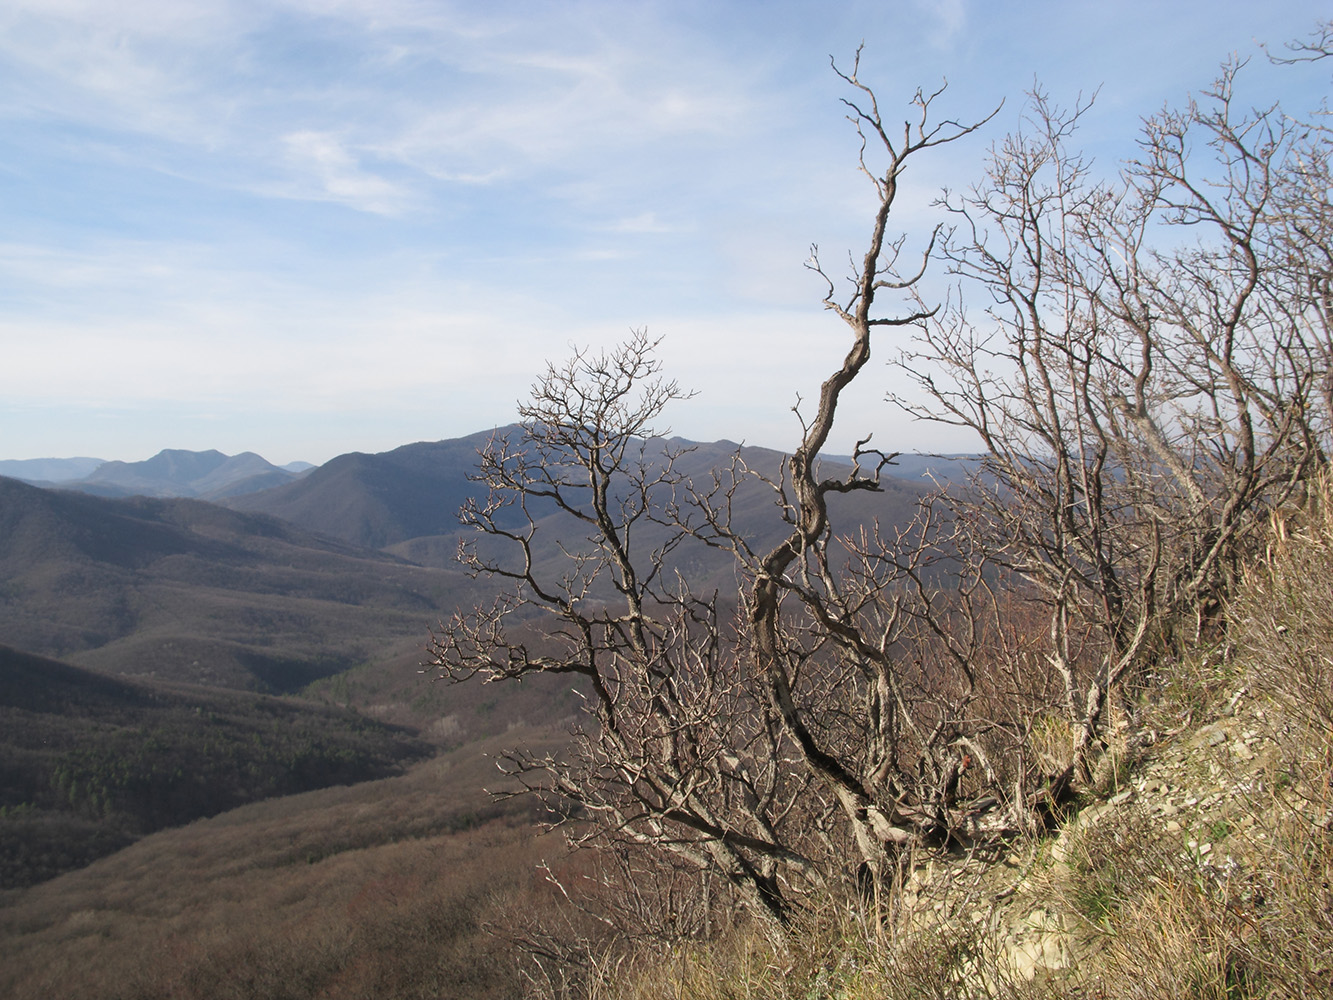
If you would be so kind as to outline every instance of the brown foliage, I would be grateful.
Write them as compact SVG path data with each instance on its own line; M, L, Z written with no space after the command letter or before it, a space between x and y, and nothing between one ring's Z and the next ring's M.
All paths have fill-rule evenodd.
M90 867L33 888L5 894L0 915L0 994L20 1000L59 996L90 998L360 998L513 997L519 993L516 967L500 942L484 930L500 910L538 912L546 903L535 869L542 855L559 857L561 844L533 839L531 810L496 805L479 788L495 770L476 744L470 750L421 764L404 777L273 800L150 837Z

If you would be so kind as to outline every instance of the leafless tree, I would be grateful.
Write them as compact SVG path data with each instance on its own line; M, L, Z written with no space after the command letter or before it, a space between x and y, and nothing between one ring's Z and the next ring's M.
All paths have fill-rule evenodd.
M1271 109L1237 111L1232 65L1200 103L1148 120L1139 159L1107 181L1069 147L1085 105L1066 112L1036 94L1026 128L993 148L985 183L942 204L956 225L935 231L916 256L888 228L904 172L920 155L968 136L983 125L937 118L939 92L915 94L909 121L891 125L858 75L860 55L844 80L848 115L861 140L860 166L878 197L867 246L842 287L812 252L808 266L825 284L824 305L849 331L850 347L800 421L801 438L779 472L762 476L737 456L702 481L684 474L686 453L657 434L663 408L688 395L664 377L645 333L604 354L585 352L547 370L520 411L520 431L491 441L476 473L488 495L461 512L478 534L459 551L471 571L508 585L494 603L445 622L431 642L435 665L453 679L516 680L535 673L569 674L588 698L589 718L566 755L508 755L511 774L594 820L588 838L667 854L764 921L778 938L804 896L856 871L875 887L915 850L995 844L1068 795L1103 738L1111 693L1169 648L1187 620L1196 632L1210 627L1264 515L1296 494L1328 452L1333 405L1327 133ZM913 330L913 346L898 361L921 393L898 402L912 415L972 429L986 455L973 484L932 497L911 526L837 524L839 498L878 493L894 457L860 441L849 468L821 462L845 389L865 371L877 330ZM738 605L691 587L677 570L696 546L731 554L741 583ZM738 500L758 484L770 488L785 535L761 550L731 520ZM1031 751L1032 726L1054 712L1068 719L1069 744L1051 766ZM923 279L932 261L953 273L963 291L940 307L928 300ZM1201 145L1215 154L1203 168L1190 152ZM963 295L985 302L981 315L964 308Z
M869 244L845 300L830 281L825 303L850 329L853 344L823 388L797 448L771 485L787 535L771 552L756 552L731 523L732 504L758 477L739 457L704 482L690 482L678 469L682 455L654 434L661 410L686 394L660 375L651 340L641 333L605 355L580 352L562 366L550 366L520 410L521 431L486 448L477 475L489 495L461 512L485 544L463 546L460 558L475 572L510 585L494 604L445 622L431 643L434 662L453 679L513 680L534 673L567 673L582 680L592 718L569 755L536 759L515 752L507 761L512 773L596 817L593 835L668 852L713 875L780 934L797 897L860 864L879 870L887 854L924 836L942 844L961 828L956 806L967 765L997 780L984 743L992 726L968 715L977 688L978 606L990 599L980 573L964 571L945 598L937 593L930 546L944 529L928 511L912 530L884 539L872 525L853 537L836 536L829 518L831 496L879 490L889 457L861 443L851 470L826 478L818 465L844 389L865 369L875 328L920 322L929 312L912 308L901 318L876 314L883 293L906 293L921 279L921 269L900 276L896 268L904 240L889 238L888 221L907 162L980 127L932 119L937 94L916 93L912 119L893 131L854 69L842 77L857 96L846 104L862 141L861 167L879 196ZM673 569L692 545L727 549L750 584L738 618L729 617L715 594L695 593ZM520 626L542 613L540 640Z
M939 550L938 527L928 507L911 536L839 538L830 523L829 498L845 493L879 490L881 474L894 457L869 448L869 438L856 445L851 473L825 477L817 460L833 427L841 394L868 364L875 329L912 326L930 319L935 309L924 304L896 315L879 312L886 292L900 299L922 280L935 238L910 270L898 267L906 241L888 236L888 222L906 165L921 152L959 140L981 127L991 116L969 124L931 118L941 91L915 94L916 116L897 129L882 117L875 94L858 79L859 59L849 73L838 73L854 93L844 102L861 141L860 165L878 200L868 246L843 296L813 250L808 266L826 282L825 306L847 326L853 342L841 366L823 383L814 415L803 421L803 435L777 485L790 533L777 547L759 557L737 542L736 551L752 578L747 609L751 661L756 676L764 679L770 704L821 794L835 804L856 856L873 873L903 848L923 840L944 843L959 829L954 813L962 769L976 759L993 785L997 775L978 737L991 726L968 715L977 690L976 661L981 642L981 607L989 596L976 566L965 568L948 598L938 593L923 569Z
M960 301L928 318L899 362L923 396L898 401L909 413L973 430L986 457L971 491L954 495L953 509L991 559L1037 591L1049 619L1049 661L1062 678L1074 735L1066 764L1047 791L1057 796L1067 789L1104 729L1108 694L1127 677L1168 650L1183 621L1205 629L1235 585L1237 566L1269 511L1299 493L1315 465L1326 460L1330 427L1328 160L1326 136L1273 108L1243 111L1233 95L1241 64L1230 64L1202 99L1146 120L1140 154L1117 178L1099 179L1070 145L1085 104L1067 111L1034 93L1025 128L993 149L986 181L963 196L945 199L958 225L937 254L960 282ZM982 301L980 312L963 308L962 294ZM1211 150L1210 162L1200 164L1197 149Z
M1333 20L1327 20L1319 23L1308 40L1298 40L1286 43L1284 48L1288 55L1280 57L1269 52L1269 57L1273 62L1281 64L1291 64L1299 62L1312 62L1333 56Z
M593 834L673 853L702 870L719 874L750 910L777 924L787 918L787 901L777 879L778 865L804 873L811 865L784 824L800 793L800 778L782 770L777 723L743 681L716 594L695 594L671 568L671 559L689 544L710 544L710 535L689 519L690 486L675 468L682 453L660 442L652 426L665 405L684 396L676 383L660 378L653 342L642 333L605 355L579 352L563 366L550 366L522 409L519 435L494 439L482 455L477 477L489 490L487 501L467 504L461 517L490 540L508 543L510 551L490 559L468 543L459 556L475 572L511 584L492 606L453 618L432 640L434 660L454 678L518 679L533 673L567 673L582 681L592 718L568 755L535 758L516 752L506 761L513 774L595 817ZM513 626L539 612L540 636Z

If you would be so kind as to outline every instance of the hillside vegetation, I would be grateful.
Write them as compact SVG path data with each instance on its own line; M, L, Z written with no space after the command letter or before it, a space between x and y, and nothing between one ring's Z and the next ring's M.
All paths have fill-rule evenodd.
M0 889L29 885L82 866L156 830L219 813L251 801L381 777L430 752L429 747L403 733L349 712L237 692L131 683L0 647Z
M847 336L776 475L738 454L703 478L691 473L692 451L669 442L648 461L655 422L690 393L666 373L646 332L547 364L512 429L487 443L477 474L488 492L464 506L466 565L502 593L451 617L431 639L432 666L453 682L575 676L585 682L591 719L561 755L516 748L504 759L517 778L591 821L579 836L601 862L596 880L566 883L576 917L533 938L526 951L537 995L676 996L1296 996L1328 989L1330 732L1325 525L1333 435L1329 306L1333 140L1320 110L1241 102L1245 62L1230 60L1199 98L1143 119L1136 158L1105 172L1073 145L1087 105L1059 106L1038 89L1028 96L1023 127L991 146L980 182L939 202L949 222L926 238L919 266L900 267L909 238L888 234L906 166L987 126L941 112L943 90L913 94L904 126L861 78L860 55L838 73L877 210L845 280L809 259ZM968 479L924 497L910 526L849 524L840 501L883 496L892 458L861 440L847 469L822 462L845 390L868 370L881 326L910 331L892 364L913 390L890 398L909 417L972 431L982 451ZM731 559L740 609L674 565L700 546ZM735 519L752 489L768 490L781 524L763 544ZM1291 66L1333 58L1333 24L1323 23L1310 44L1293 44ZM584 541L543 559L553 516ZM541 646L514 623L539 612L554 622ZM941 304L926 291L932 267L961 285ZM1323 560L1297 575L1296 551Z
M970 998L1197 998L1205 1000L1327 995L1333 940L1332 723L1327 650L1333 647L1333 521L1328 504L1278 525L1263 558L1248 568L1245 596L1229 608L1230 642L1185 646L1172 668L1134 702L1139 729L1118 728L1094 781L1047 838L1016 841L1003 856L923 853L908 867L904 889L880 902L834 892L803 914L783 949L742 919L704 939L640 940L629 954L615 936L604 937L540 877L544 860L570 889L602 881L597 872L571 866L559 839L531 840L532 800L496 802L481 789L496 786L494 763L482 753L559 737L516 731L414 766L406 776L260 803L145 838L125 851L33 888L0 894L0 993L20 1000L57 995L135 1000L164 997L502 997L523 993L519 942L537 942L534 926L553 930L608 974L585 983L587 994L606 1000L860 998L959 1000ZM645 870L637 890L641 903L671 892L692 893L692 883L673 889Z
M402 776L270 800L150 836L83 869L25 890L0 893L0 994L11 1000L77 997L81 1000L250 1000L261 997L400 1000L515 997L522 987L510 943L487 932L510 909L535 915L552 903L536 868L543 857L558 862L564 850L557 839L534 840L531 800L496 804L481 788L497 781L486 743L418 764ZM517 734L542 745L554 745L540 733Z
M785 455L664 439L654 424L690 391L666 375L648 334L547 364L512 427L486 437L471 484L446 470L458 444L412 445L386 456L348 456L301 482L247 499L308 526L176 500L98 505L7 485L9 621L50 643L63 632L83 665L111 656L141 672L198 669L176 642L236 650L229 682L304 692L330 703L406 698L400 629L443 608L422 589L446 578L402 558L437 561L454 535L436 504L461 499L459 606L431 628L419 711L439 713L441 743L489 732L480 716L547 709L539 729L516 724L488 742L496 800L456 791L479 775L475 743L388 780L270 800L148 837L87 867L6 895L2 987L17 996L516 996L567 998L1178 998L1256 1000L1328 995L1333 970L1333 387L1333 136L1316 110L1236 100L1246 64L1232 59L1199 98L1143 119L1136 158L1102 174L1071 144L1088 106L1061 107L1034 90L1021 129L990 146L982 180L938 203L948 221L916 247L889 231L906 169L988 126L944 112L943 90L910 95L905 125L860 77L860 51L838 74L876 210L847 282L807 259L847 337ZM845 390L868 370L884 326L908 333L893 365L914 391L892 399L905 415L972 431L980 449L966 479L932 491L892 479L893 458L862 437L846 465L824 459ZM106 756L21 747L16 766L48 774L45 795L93 817L164 794L192 801L188 775L134 755L168 742L144 721L128 740L112 717L134 694L103 680L42 696L70 713L108 713ZM270 738L284 774L303 769L300 715L290 703L261 700L202 732L248 734L261 755L244 770L263 779ZM536 820L561 827L583 852L556 857L516 830ZM1333 57L1333 21L1283 59L1290 67ZM230 749L210 743L198 767L225 790ZM929 298L932 268L961 287L941 304ZM134 783L144 771L165 784L140 800ZM372 654L396 674L344 668ZM47 718L20 694L15 710Z

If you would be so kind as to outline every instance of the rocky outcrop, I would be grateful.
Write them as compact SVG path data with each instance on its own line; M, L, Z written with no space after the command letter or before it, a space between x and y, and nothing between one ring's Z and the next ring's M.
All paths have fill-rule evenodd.
M1108 755L1095 786L1052 838L1016 844L1005 859L939 859L916 867L895 904L902 947L953 948L960 954L965 976L981 995L1003 996L1032 981L1049 981L1061 994L1066 986L1092 986L1115 965L1121 919L1152 893L1179 879L1240 909L1255 901L1258 876L1250 861L1292 804L1283 797L1284 790L1295 793L1287 767L1289 726L1278 713L1240 689L1206 725L1149 733L1137 746L1119 748Z

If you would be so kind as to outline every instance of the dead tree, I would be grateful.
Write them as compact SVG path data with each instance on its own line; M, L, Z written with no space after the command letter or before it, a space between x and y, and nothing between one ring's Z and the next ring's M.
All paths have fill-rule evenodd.
M966 195L945 200L958 225L937 254L960 282L960 304L926 318L899 364L923 392L924 401L898 400L912 415L971 429L985 455L974 489L952 497L952 508L990 558L1035 591L1049 622L1047 658L1062 680L1072 737L1066 762L1047 790L1057 798L1086 764L1105 727L1108 696L1117 686L1172 650L1187 625L1195 637L1218 620L1218 611L1235 586L1237 569L1269 511L1299 494L1315 466L1326 459L1330 429L1328 137L1272 108L1241 112L1233 96L1240 65L1229 65L1202 100L1146 120L1140 155L1117 178L1099 179L1069 144L1085 106L1066 112L1034 93L1026 128L993 149L987 179ZM963 295L982 301L979 312L962 308ZM1192 151L1212 150L1206 165Z
M814 414L803 420L803 436L786 464L784 481L775 485L790 532L784 541L765 554L752 553L737 541L736 552L750 575L748 635L754 674L763 679L769 702L820 794L834 804L851 856L874 873L905 847L919 843L945 844L958 832L958 778L965 761L980 759L989 785L997 775L981 745L981 732L995 728L969 714L977 691L976 664L981 643L979 606L989 597L976 566L965 567L950 594L941 593L924 570L939 549L938 526L928 508L913 533L891 537L840 538L830 519L830 500L842 494L880 490L881 474L894 458L858 443L850 473L825 477L817 460L834 425L841 394L869 363L874 330L912 326L928 320L935 310L925 304L896 315L882 312L881 298L908 299L923 277L934 237L913 268L899 269L905 239L890 237L888 223L907 164L927 150L957 141L980 128L991 116L969 124L932 118L941 91L914 95L914 118L897 127L883 119L874 92L858 79L859 55L850 72L839 74L855 93L844 102L861 141L860 169L873 186L878 200L868 245L844 295L825 271L815 250L808 265L827 284L823 304L847 326L852 342L841 366L823 383Z
M562 366L551 365L521 409L518 435L493 439L482 454L476 479L489 490L486 501L466 504L460 517L481 533L486 549L464 543L459 559L474 572L509 585L491 606L453 617L431 640L434 662L455 680L481 675L486 681L513 680L535 673L570 674L589 698L590 723L578 731L570 754L536 758L515 751L505 762L513 775L595 819L591 835L665 851L725 880L743 905L776 927L786 921L790 907L776 870L815 874L787 820L801 792L802 780L784 769L777 722L746 686L716 594L695 594L672 568L672 559L692 544L710 544L709 532L689 520L690 486L675 467L682 454L655 438L653 424L667 404L684 396L676 383L661 378L652 340L640 333L604 355L580 352Z
M829 281L825 304L850 329L851 347L824 385L797 447L772 485L786 538L770 552L755 552L729 518L736 496L756 483L739 456L703 483L679 473L681 454L654 437L654 424L665 406L686 394L660 376L651 341L641 333L607 354L578 353L563 366L550 366L521 410L521 432L488 445L477 474L489 497L463 508L462 520L480 531L481 545L466 544L459 555L474 572L509 585L497 602L444 623L430 645L435 664L453 679L509 680L535 673L563 673L582 680L591 717L570 755L534 759L517 752L507 759L512 774L594 817L593 836L668 852L719 878L779 935L803 893L866 865L879 872L891 852L916 841L945 845L964 828L959 796L1002 780L987 744L1001 727L974 715L983 605L993 602L980 573L965 566L944 594L935 580L931 546L946 529L928 510L914 528L885 537L873 526L843 538L830 521L830 500L844 494L877 492L890 457L859 445L852 470L825 477L817 459L831 432L842 391L866 368L876 328L915 324L928 316L907 295L923 274L896 271L904 239L889 237L889 219L907 163L980 127L933 119L938 94L916 93L911 119L895 130L882 119L874 96L853 70L842 77L857 95L846 104L862 142L861 166L879 196L868 246L845 299ZM740 617L729 619L716 595L695 593L673 569L692 545L728 550L747 583ZM886 293L900 297L909 307L900 318L878 312Z
M663 408L687 395L662 375L645 334L605 354L581 352L537 381L516 434L491 441L476 473L488 496L461 513L478 534L459 553L471 570L507 586L494 603L445 622L431 642L435 665L453 679L517 680L532 674L568 674L588 697L589 719L567 755L507 757L514 776L592 818L590 838L665 853L724 886L779 937L804 894L859 869L880 876L910 850L992 842L1028 824L1032 810L1061 800L1102 738L1111 692L1169 647L1185 620L1206 629L1265 513L1294 495L1328 451L1331 415L1327 132L1299 127L1277 110L1234 113L1231 67L1203 104L1150 120L1141 157L1113 181L1098 180L1068 145L1079 117L1034 97L1030 128L994 148L986 183L943 204L956 228L936 231L909 266L888 225L909 163L983 125L936 118L937 93L916 93L909 122L889 124L857 63L846 74L848 115L861 139L860 165L878 198L867 244L845 288L827 276L816 251L809 263L849 338L781 471L767 480L785 536L761 551L730 520L737 499L757 481L740 456L702 482L684 475L684 454L654 436ZM845 389L865 372L877 330L914 330L914 347L899 360L924 395L901 403L912 415L972 429L986 455L974 488L934 497L912 527L838 526L838 499L879 492L892 457L860 442L849 470L820 463ZM693 546L730 552L742 582L739 614L676 572ZM1068 719L1068 748L1041 774L1027 748L1034 719L1056 712ZM986 304L981 319L956 299L938 308L921 289L932 260ZM1015 625L1015 594L1040 610L1040 630ZM1189 151L1197 133L1217 157L1202 177ZM1165 233L1213 234L1166 250Z

